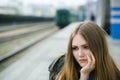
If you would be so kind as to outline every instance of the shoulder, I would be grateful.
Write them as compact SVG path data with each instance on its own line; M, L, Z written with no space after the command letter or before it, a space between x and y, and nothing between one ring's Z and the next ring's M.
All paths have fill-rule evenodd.
M65 55L62 55L58 57L54 60L53 61L49 66L48 68L49 72L49 80L54 80L56 75L58 74L64 64L64 61Z
M57 68L63 67L62 66L64 63L64 59L65 55L60 55L62 56L58 56L56 59L55 58L49 66L49 70L50 72L56 69Z

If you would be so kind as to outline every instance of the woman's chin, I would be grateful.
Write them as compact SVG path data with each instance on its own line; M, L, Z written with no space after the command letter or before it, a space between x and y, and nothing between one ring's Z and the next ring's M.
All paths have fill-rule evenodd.
M83 67L87 65L86 63L80 63L80 66Z

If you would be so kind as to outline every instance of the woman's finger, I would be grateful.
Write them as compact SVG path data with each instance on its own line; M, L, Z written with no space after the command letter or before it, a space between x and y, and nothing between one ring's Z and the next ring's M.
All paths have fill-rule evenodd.
M91 57L90 59L90 55L86 54L88 60L88 64L86 66L90 67L92 62Z
M92 65L96 66L95 65L95 58L92 53L90 53L92 60Z

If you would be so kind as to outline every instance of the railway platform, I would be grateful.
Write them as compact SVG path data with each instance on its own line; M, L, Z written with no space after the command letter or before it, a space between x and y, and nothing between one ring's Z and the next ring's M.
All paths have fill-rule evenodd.
M69 25L63 29L62 29L55 34L40 42L27 50L22 52L25 55L20 58L18 57L17 56L18 60L13 63L0 72L0 80L48 80L49 78L49 74L48 67L50 64L56 57L65 53L67 48L68 40L71 30L72 32L73 27L79 24L78 22L74 23L73 23ZM117 40L111 39L109 36L107 37L109 45L111 51L111 55L112 55L115 61L119 68L120 70L120 62L119 64L120 58L120 40ZM4 66L8 64L3 64L1 65L0 66L6 67Z

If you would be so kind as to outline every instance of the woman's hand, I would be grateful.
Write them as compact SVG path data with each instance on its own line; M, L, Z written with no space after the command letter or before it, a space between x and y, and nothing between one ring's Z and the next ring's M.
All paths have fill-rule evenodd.
M80 74L81 78L83 78L83 80L84 80L84 78L88 78L91 71L93 71L95 69L95 59L92 53L86 54L88 62L86 66L82 67L82 69L80 70L81 75ZM82 79L81 80L82 80Z

